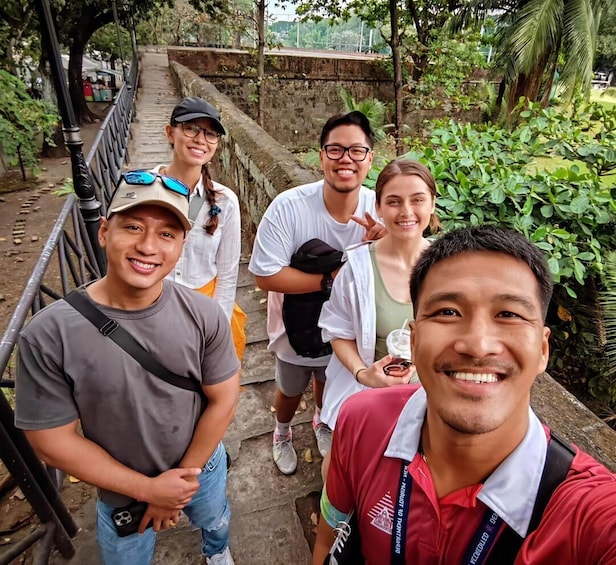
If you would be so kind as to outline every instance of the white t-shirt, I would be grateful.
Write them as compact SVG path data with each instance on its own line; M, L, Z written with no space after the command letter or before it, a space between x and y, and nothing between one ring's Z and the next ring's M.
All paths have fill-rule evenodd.
M189 233L181 256L176 265L167 278L189 288L198 289L216 278L216 285L213 297L220 305L230 321L235 300L241 248L241 223L238 197L231 189L217 182L212 182L218 194L216 203L221 209L218 226L213 235L209 235L203 228L209 216L211 206L205 201L198 213L192 229ZM190 197L192 199L196 193L202 195L204 190L203 180L200 179ZM157 172L164 165L160 165L152 169Z
M341 251L353 243L360 242L365 233L365 229L352 220L345 224L335 220L326 209L323 198L323 180L284 191L274 199L266 211L258 227L249 268L250 272L258 276L271 276L276 274L284 267L289 266L292 255L305 243L313 238L317 238ZM283 293L269 292L268 301L268 334L270 341L269 350L274 352L283 361L296 365L312 367L322 367L328 364L329 356L314 359L297 355L290 345L286 335L282 319L282 307ZM362 186L359 192L358 205L353 215L362 216L367 212L376 217L374 191Z

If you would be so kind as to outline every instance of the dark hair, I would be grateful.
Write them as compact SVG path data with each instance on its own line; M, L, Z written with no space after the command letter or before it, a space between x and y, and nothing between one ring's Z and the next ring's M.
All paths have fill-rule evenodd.
M211 176L209 172L208 163L202 165L202 177L204 189L204 194L206 202L210 205L210 212L207 220L203 227L203 228L209 235L213 235L217 228L219 223L219 219L218 216L221 210L216 204L220 192L215 190Z
M324 125L321 133L320 142L320 147L324 146L328 137L332 130L340 126L347 125L356 125L360 127L366 136L370 149L373 149L374 145L374 133L367 117L361 111L350 111L352 112L342 113L330 117Z
M390 161L381 171L377 179L375 187L376 198L376 202L380 205L382 191L385 185L391 180L397 176L401 175L406 176L417 176L423 180L428 187L434 202L437 196L436 183L434 178L428 167L418 161L402 158ZM441 223L435 213L431 213L429 225L431 233L437 232L441 227Z
M476 226L452 231L439 238L423 252L412 271L410 287L411 299L417 314L417 305L424 281L430 269L439 262L466 252L494 252L509 255L526 263L534 275L538 283L543 316L545 320L553 289L553 280L545 257L538 247L521 234L512 230L496 226Z

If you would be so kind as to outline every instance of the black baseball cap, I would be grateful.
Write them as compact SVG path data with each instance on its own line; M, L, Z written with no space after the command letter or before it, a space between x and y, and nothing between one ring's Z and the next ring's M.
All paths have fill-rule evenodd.
M172 125L178 123L182 123L201 118L210 118L216 125L218 132L224 135L226 132L220 120L221 116L219 111L207 101L198 97L188 97L183 99L180 103L175 106L172 112L170 121Z

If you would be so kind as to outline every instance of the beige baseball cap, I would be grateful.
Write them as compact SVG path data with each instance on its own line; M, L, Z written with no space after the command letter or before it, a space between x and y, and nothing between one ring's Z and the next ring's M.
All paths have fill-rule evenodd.
M181 194L177 191L166 186L160 176L153 172L147 171L136 171L123 174L121 181L113 195L107 211L107 218L110 218L113 214L125 211L137 206L146 205L155 205L163 207L175 214L181 223L185 231L190 231L192 225L188 217L189 207L188 195L190 190L186 187L186 194ZM147 174L155 177L151 184L146 184L142 179L149 180ZM133 178L142 180L142 182L128 183L127 177L129 181ZM174 185L180 182L175 179L167 179L174 181Z

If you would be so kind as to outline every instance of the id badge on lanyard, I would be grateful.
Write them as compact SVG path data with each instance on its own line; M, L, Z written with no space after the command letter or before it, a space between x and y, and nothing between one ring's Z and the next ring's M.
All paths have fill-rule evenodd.
M406 532L410 505L410 497L412 489L412 478L408 470L409 462L403 459L398 492L395 503L392 533L391 554L391 565L405 565ZM461 565L479 565L483 564L503 525L503 520L492 509L487 509L480 524L466 549Z

